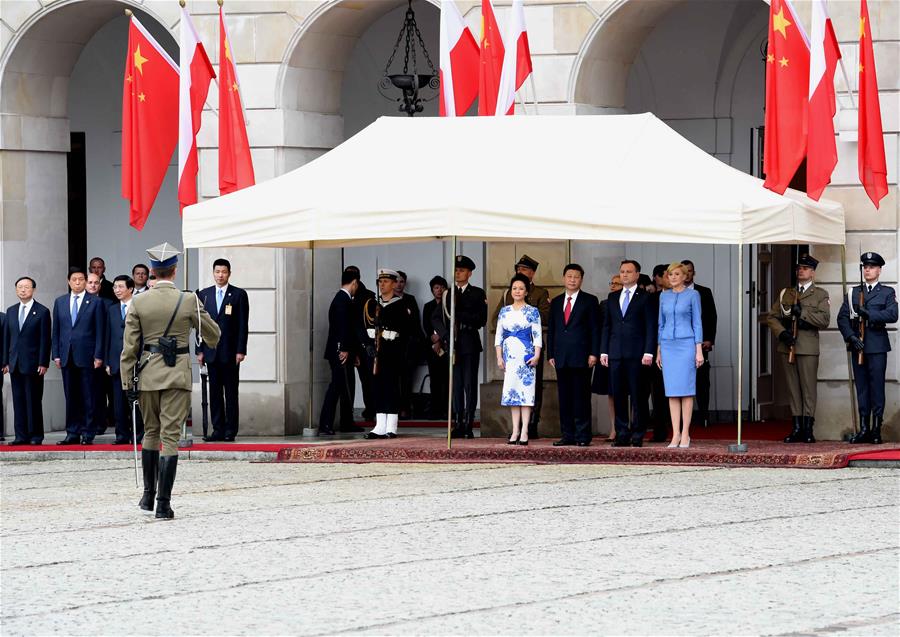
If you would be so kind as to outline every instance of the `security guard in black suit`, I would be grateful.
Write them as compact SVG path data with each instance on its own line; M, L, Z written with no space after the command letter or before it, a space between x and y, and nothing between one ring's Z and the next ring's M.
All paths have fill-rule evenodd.
M898 303L894 287L882 285L879 280L884 260L878 253L866 252L860 258L864 283L849 289L838 314L837 325L848 347L853 354L853 366L860 418L860 431L850 438L850 444L872 443L882 444L881 432L885 403L885 383L887 352L891 350L886 324L898 322ZM860 351L863 361L859 361Z
M362 390L364 406L362 414L363 420L370 421L375 419L374 378L373 371L374 357L364 346L367 338L367 327L364 316L364 307L371 301L376 299L375 293L367 288L361 278L360 269L354 265L345 266L344 272L354 273L359 281L357 289L353 299L351 324L354 331L356 348L353 354L355 359L354 361ZM355 398L355 383L351 383L351 398Z
M487 298L484 290L469 283L470 278L476 266L472 259L463 255L458 255L455 262L454 285L452 297L455 301L448 302L447 312L452 311L452 302L457 302L455 315L456 333L454 344L455 352L453 371L453 408L455 425L450 437L459 438L474 438L473 424L478 398L478 373L482 349L481 336L479 330L485 326L487 321Z

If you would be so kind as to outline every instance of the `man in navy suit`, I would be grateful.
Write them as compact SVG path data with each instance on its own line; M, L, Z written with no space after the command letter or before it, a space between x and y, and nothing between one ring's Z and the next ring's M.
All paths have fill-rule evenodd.
M66 438L57 444L92 444L95 434L96 370L101 368L103 364L106 317L106 302L86 292L86 273L82 267L70 267L68 281L70 292L57 298L53 310L51 345L52 356L57 367L61 369L66 399Z
M572 263L565 266L563 276L565 291L551 301L546 349L548 362L556 370L560 417L561 439L553 444L557 446L575 445L585 447L591 442L591 370L597 364L600 342L598 327L599 303L597 297L582 290L584 271L580 264Z
M217 347L211 348L204 344L197 356L199 364L207 364L209 383L209 405L213 432L204 440L233 442L239 430L239 368L247 353L249 306L247 291L229 284L231 265L227 259L216 259L213 265L214 285L199 291L198 295L207 311L220 328L221 334Z
M42 402L44 377L49 366L51 347L51 319L50 310L33 299L36 284L33 278L22 276L15 282L16 292L19 302L7 310L8 319L2 340L5 344L0 355L3 373L10 373L15 419L15 438L12 445L42 444L44 435L43 428Z
M340 431L351 431L355 426L353 422L353 406L350 386L354 381L353 360L356 349L355 333L351 323L353 315L353 299L359 284L359 275L353 271L347 270L342 273L341 286L331 303L328 314L329 328L324 357L329 363L331 370L331 381L325 395L320 414L318 431L319 435L331 435L335 433L333 426L336 407L340 402Z
M647 425L641 405L646 403L647 386L642 381L642 368L652 364L657 340L657 320L652 314L651 296L637 285L641 265L635 260L625 260L621 262L619 273L623 286L622 290L609 294L605 321L601 336L601 364L610 368L610 389L614 397L616 438L614 446L641 446Z
M5 363L3 362L5 357L4 353L6 349L5 339L6 337L6 314L0 311L0 368L5 368ZM0 440L5 433L5 409L3 404L2 391L4 380L5 370L0 373Z
M119 275L113 279L113 291L118 301L107 308L107 325L105 347L106 374L111 380L113 396L113 407L116 437L114 444L131 444L133 437L130 406L123 388L122 375L132 375L132 370L121 370L120 363L124 336L125 320L133 297L134 281L128 275ZM138 441L143 435L143 422L137 419Z

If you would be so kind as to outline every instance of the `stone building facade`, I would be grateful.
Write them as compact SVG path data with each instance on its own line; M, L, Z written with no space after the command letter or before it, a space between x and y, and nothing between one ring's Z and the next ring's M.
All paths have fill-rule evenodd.
M164 240L180 243L173 163L146 230L140 235L127 226L127 209L118 194L121 88L126 22L122 10L131 7L170 52L175 53L181 11L174 0L2 0L0 10L0 301L5 308L14 302L13 280L26 273L39 280L38 299L46 305L65 290L65 269L71 260L102 253L113 276L143 259L142 248ZM524 90L528 115L595 114L652 111L697 145L740 170L756 173L755 132L763 123L764 71L759 47L766 36L767 5L758 0L524 0L534 68L534 86ZM405 12L406 0L226 0L227 21L242 88L258 183L296 168L330 150L379 116L398 113L374 91ZM411 287L422 303L428 299L427 278L447 267L448 247L437 244L334 250L241 249L190 251L188 285L210 285L212 259L224 255L233 261L235 283L248 289L252 306L250 354L242 370L242 431L281 435L313 427L328 374L321 357L327 309L342 264L357 262L368 272L388 261L411 272ZM592 244L573 243L552 247L469 244L462 247L486 265L476 274L495 296L508 279L516 251L547 250L546 264L573 257L585 264L590 289L600 293L625 254L650 265L690 256L698 263L698 280L713 286L720 304L720 336L714 356L714 409L725 417L734 412L735 347L736 249L728 246ZM876 212L857 181L855 142L838 140L839 164L825 196L845 204L847 223L847 262L853 279L856 255L865 250L879 251L886 259L882 282L898 284L898 217L897 174L900 152L900 0L869 0L891 190ZM838 438L850 428L846 354L833 323L822 339L818 423L822 438ZM779 387L763 335L750 322L745 356L750 369L744 409L755 415L777 415ZM750 246L747 267L748 315L755 321L783 275L791 254L773 246ZM217 196L216 87L212 88L199 139L201 198ZM858 2L831 0L829 8L855 91L858 32ZM189 0L187 6L216 66L219 9L213 0ZM821 263L817 279L830 291L835 315L841 287L841 251L837 246L809 246ZM886 429L890 438L900 438L900 354L889 356ZM438 1L413 1L432 60L438 61ZM61 379L52 369L46 395L48 428L63 429ZM480 27L480 1L457 2L476 35ZM839 72L835 83L844 119L853 120L845 83ZM558 275L549 267L538 272L545 284L558 285ZM809 20L809 1L794 3L803 20ZM501 26L510 2L495 1ZM496 379L496 370L484 365L484 382ZM429 102L424 115L435 115L435 102Z

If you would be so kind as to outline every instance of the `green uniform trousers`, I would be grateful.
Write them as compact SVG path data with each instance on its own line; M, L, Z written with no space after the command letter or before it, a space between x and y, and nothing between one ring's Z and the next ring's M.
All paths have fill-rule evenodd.
M817 376L819 355L796 355L794 364L788 364L788 353L779 353L785 376L789 394L790 407L792 416L804 416L815 417L817 398Z
M142 444L144 449L151 450L159 449L162 441L161 456L167 456L178 455L178 442L180 437L182 425L187 418L191 405L191 391L183 389L166 389L154 391L140 391L139 403L144 423L144 436Z

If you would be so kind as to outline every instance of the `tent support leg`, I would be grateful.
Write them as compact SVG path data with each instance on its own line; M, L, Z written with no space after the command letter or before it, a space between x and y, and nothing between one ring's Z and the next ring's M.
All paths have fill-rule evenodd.
M451 287L448 291L451 300L450 307L449 345L448 358L449 371L448 378L448 403L447 426L447 448L452 449L452 429L453 399L453 372L455 352L455 335L456 327L455 323L456 311L456 301L455 292L456 288L455 277L455 267L457 252L457 237L454 235L451 239L451 278L453 279L450 283Z
M730 444L728 448L730 453L747 453L748 445L742 441L743 365L743 324L744 304L743 281L743 243L738 243L738 262L737 311L738 315L737 326L738 333L737 346L737 385L736 389L737 403L737 444Z

